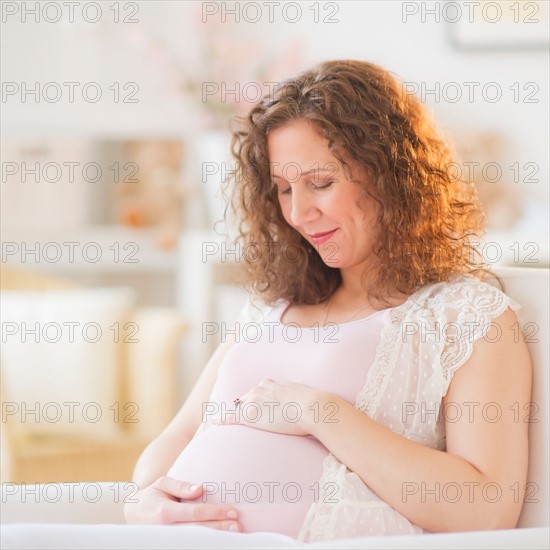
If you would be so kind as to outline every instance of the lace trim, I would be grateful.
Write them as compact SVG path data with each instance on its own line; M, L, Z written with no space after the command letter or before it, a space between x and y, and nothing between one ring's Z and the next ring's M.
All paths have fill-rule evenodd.
M408 311L414 304L415 299L422 301L422 296L430 292L431 286L422 289L413 294L402 304L390 310L390 323L384 326L381 332L381 338L376 350L374 361L368 371L366 382L356 397L355 407L362 411L370 417L374 417L396 361L399 348L401 324ZM319 482L320 490L319 502L313 503L308 512L297 539L299 542L312 541L329 540L335 531L334 526L336 518L333 507L328 504L321 496L323 488L333 487L338 479L338 474L343 471L348 472L348 468L329 453L323 463L323 471ZM338 489L338 503L342 501L341 497L343 488L337 483ZM359 504L355 501L353 505Z
M468 274L457 277L454 281L435 283L421 289L413 294L402 304L390 310L391 322L382 329L380 341L377 347L374 361L368 372L366 382L356 398L355 407L374 419L391 375L397 363L397 357L400 350L402 324L406 317L412 313L425 319L445 319L444 310L451 304L456 304L459 313L456 322L460 327L467 322L475 322L473 338L460 338L440 357L446 384L450 383L455 370L469 358L473 349L473 343L484 334L489 320L501 314L509 306L516 310L521 306L497 288ZM313 503L309 509L297 539L299 542L328 540L334 536L336 515L333 506L324 501L320 494L319 502ZM340 473L350 471L329 452L323 463L323 470L320 481L320 493L324 487L333 487ZM484 285L487 292L476 295L480 283ZM463 295L458 301L448 299L458 292ZM354 507L362 507L362 502L351 502ZM342 495L343 487L338 485L338 497ZM423 531L417 526L412 526L414 530Z
M325 540L328 534L334 531L334 525L336 518L333 512L333 507L327 504L325 496L327 487L331 487L338 478L338 472L347 468L341 463L330 453L325 458L323 462L323 471L319 483L319 501L312 504L301 527L297 540L300 542L305 542L307 536L309 541L314 541ZM340 501L342 494L342 487L337 484L338 488L336 499ZM331 498L335 498L335 494L331 493Z
M485 336L490 328L492 320L500 315L509 307L515 310L520 309L520 305L494 286L483 282L486 288L485 292L479 294L479 288L474 285L458 285L449 289L449 294L459 296L452 301L453 306L458 312L457 318L449 320L449 324L454 323L459 327L469 327L457 335L456 339L447 337L440 359L442 372L445 383L443 395L445 394L455 373L470 357L473 351L473 344L480 338ZM447 295L437 296L432 308L436 311L437 318L444 318L445 299Z
M390 377L397 362L397 358L400 348L402 324L405 318L416 305L423 302L426 295L432 291L433 284L413 294L402 304L390 310L391 323L383 327L380 340L376 350L374 362L368 371L366 381L356 398L355 406L370 417L374 418L389 381Z

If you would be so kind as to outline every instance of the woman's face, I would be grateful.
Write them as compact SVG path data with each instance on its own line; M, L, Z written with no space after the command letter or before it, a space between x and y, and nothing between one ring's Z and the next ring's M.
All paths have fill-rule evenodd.
M289 224L313 245L327 265L334 268L346 269L363 265L369 259L376 232L376 202L372 199L363 202L365 211L356 204L362 193L361 187L348 179L341 165L328 149L328 140L309 122L299 118L269 132L267 142L272 181L278 187L278 197L284 218ZM352 166L352 176L354 180L365 181L366 175L362 170Z

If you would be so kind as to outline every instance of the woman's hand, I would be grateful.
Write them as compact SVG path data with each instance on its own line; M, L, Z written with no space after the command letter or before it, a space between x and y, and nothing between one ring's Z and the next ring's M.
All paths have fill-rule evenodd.
M243 531L237 519L237 511L229 506L204 503L200 501L193 502L201 496L202 492L201 486L163 476L151 485L139 491L134 497L139 502L127 502L124 507L124 512L127 523L150 524L180 524L199 525L217 529ZM186 502L179 502L182 498Z
M215 424L238 424L276 433L303 436L312 434L312 423L329 416L337 411L336 403L328 401L326 397L321 401L319 398L320 392L314 388L302 384L290 382L277 382L271 379L264 379L245 394L239 397L239 402L236 406L235 413L227 411L211 422Z

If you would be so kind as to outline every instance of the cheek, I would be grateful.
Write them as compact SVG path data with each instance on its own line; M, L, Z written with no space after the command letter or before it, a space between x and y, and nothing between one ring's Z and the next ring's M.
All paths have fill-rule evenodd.
M353 218L352 214L354 213L352 201L350 201L348 197L338 194L330 195L328 194L323 197L320 203L320 208L326 217L336 221L342 221L349 217Z

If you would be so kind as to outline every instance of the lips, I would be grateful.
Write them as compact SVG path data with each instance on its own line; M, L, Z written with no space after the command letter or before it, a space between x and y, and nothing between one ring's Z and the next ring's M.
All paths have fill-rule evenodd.
M332 236L337 230L338 229L333 229L335 230L310 235L310 237L315 244L321 244L329 240Z

